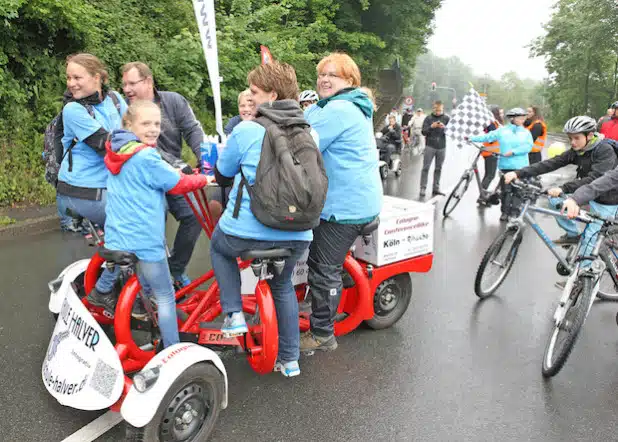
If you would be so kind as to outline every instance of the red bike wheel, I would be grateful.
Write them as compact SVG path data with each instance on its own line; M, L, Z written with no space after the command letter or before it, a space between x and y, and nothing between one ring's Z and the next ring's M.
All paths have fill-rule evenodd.
M89 263L84 276L84 289L86 294L90 293L94 288L97 281L99 277L99 273L102 266L105 262L103 258L97 253L94 254Z
M113 324L113 319L109 317L104 313L104 309L100 307L95 307L90 305L85 297L93 290L98 279L102 271L102 267L105 262L103 258L97 252L92 257L84 274L84 279L83 283L84 289L84 297L82 300L97 322L104 325L109 325Z
M343 318L335 322L335 336L339 336L347 334L354 330L367 318L373 317L373 295L371 291L368 278L359 262L354 259L351 255L348 255L344 262L343 267L353 279L355 288L346 289L346 300L342 299L341 307L347 315L341 315Z
M136 362L142 362L144 366L155 354L154 350L147 351L140 348L136 343L133 336L131 326L132 309L136 298L141 290L141 286L136 275L132 275L127 282L120 294L115 312L114 324L117 346L121 346L126 347L128 358Z
M278 353L278 327L274 303L271 291L266 281L260 281L256 287L255 298L257 305L257 311L246 312L253 314L254 323L250 320L248 324L249 332L243 337L237 338L248 354L248 361L253 370L260 374L266 374L273 371Z

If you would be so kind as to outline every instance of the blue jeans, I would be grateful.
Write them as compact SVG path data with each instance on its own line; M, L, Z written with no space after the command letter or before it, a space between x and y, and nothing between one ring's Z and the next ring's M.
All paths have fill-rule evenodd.
M65 228L72 227L74 223L73 218L65 213L67 208L65 204L65 200L61 198L60 199L61 195L57 194L56 197L57 211L60 221L61 228Z
M176 312L175 293L173 286L168 264L167 259L155 262L148 262L140 260L137 267L138 277L144 293L147 296L154 294L157 305L159 327L165 348L166 347L180 342L179 337L177 318Z
M288 248L292 250L292 256L286 259L284 269L280 275L275 275L268 282L274 299L279 333L279 348L278 359L283 362L298 361L300 354L300 339L298 309L298 303L291 277L296 263L311 242L305 241L266 241L245 239L225 234L217 225L211 240L211 254L212 264L220 291L220 301L224 313L242 312L241 281L237 259L244 250L265 250L275 248Z
M85 218L101 226L105 224L106 191L103 191L101 200L97 201L82 199L59 194L57 196L57 204L65 210L68 208ZM96 284L96 288L99 293L109 293L113 288L115 282L118 276L118 267L111 273L106 267Z
M169 211L179 223L179 225L174 242L169 261L169 267L173 276L177 277L184 273L193 253L197 241L201 232L202 228L200 224L183 195L167 195L166 198Z
M601 223L597 221L586 225L583 234L583 238L582 247L579 253L580 256L585 255L590 255L595 245L598 233L601 227ZM618 210L618 205L606 205L598 203L594 201L589 202L591 212L604 217L615 217ZM563 218L556 218L559 226L565 230L569 236L576 236L580 234L576 221ZM553 197L549 199L551 204L558 209L562 208L563 198L555 198Z

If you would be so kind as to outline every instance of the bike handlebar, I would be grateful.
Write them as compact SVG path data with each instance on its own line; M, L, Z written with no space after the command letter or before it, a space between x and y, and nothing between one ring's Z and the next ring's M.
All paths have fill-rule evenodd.
M494 156L498 157L503 156L499 153L490 151L491 150L488 150L483 146L471 141L472 140L467 139L466 142L474 147L479 150L483 152L487 152Z
M540 187L536 185L529 183L524 182L518 179L514 179L516 180L511 181L510 185L513 187L520 189L529 190L539 194L540 195L546 195L548 190L544 190Z

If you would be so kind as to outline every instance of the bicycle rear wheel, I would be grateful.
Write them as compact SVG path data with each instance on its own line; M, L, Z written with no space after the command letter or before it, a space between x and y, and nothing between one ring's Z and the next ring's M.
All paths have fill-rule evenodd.
M471 176L464 174L459 181L455 187L449 195L444 206L443 211L443 216L447 218L459 203L467 190L471 180Z
M573 348L576 340L587 316L592 300L592 292L594 284L593 277L586 275L580 275L571 289L565 308L565 313L559 324L555 324L544 353L542 367L542 373L544 377L550 377L556 375L561 369L565 363Z
M604 245L599 252L599 257L602 259L606 266L605 270L600 277L599 285L599 289L597 296L601 299L609 301L618 301L618 250L608 244L607 246Z
M476 295L480 298L484 298L493 294L501 285L512 267L522 240L522 233L520 227L515 227L509 228L499 235L488 248L482 259L476 274L474 287ZM494 266L497 268L496 276L492 275Z

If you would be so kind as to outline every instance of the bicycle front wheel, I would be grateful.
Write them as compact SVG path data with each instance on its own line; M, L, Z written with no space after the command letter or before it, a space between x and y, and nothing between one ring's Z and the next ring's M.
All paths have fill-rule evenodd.
M459 203L463 197L471 181L471 177L465 174L459 181L455 187L449 195L444 206L443 211L443 216L447 218Z
M520 227L513 227L506 230L496 238L487 250L482 259L476 274L474 287L476 295L480 298L484 298L491 295L498 289L505 279L513 265L522 240L522 232Z
M558 307L565 310L562 320L555 324L545 350L542 366L542 373L544 377L550 377L556 375L561 369L565 363L573 348L576 340L587 316L592 300L594 281L593 277L586 275L580 275L573 285L566 304L564 307Z

